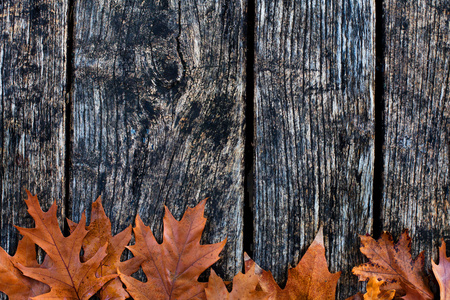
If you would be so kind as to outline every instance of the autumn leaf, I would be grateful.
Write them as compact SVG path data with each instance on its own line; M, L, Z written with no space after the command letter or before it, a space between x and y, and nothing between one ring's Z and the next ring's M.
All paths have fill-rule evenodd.
M105 215L100 196L96 201L92 203L91 218L90 224L87 227L88 232L82 241L83 252L82 261L87 261L93 257L103 245L108 244L106 251L107 255L101 262L96 273L97 277L117 274L118 267L125 275L130 275L138 271L142 260L137 257L133 258L126 263L120 261L121 256L131 238L131 226L114 236L112 236L111 229L111 223L109 218ZM125 290L122 283L118 277L104 285L99 291L99 297L103 300L109 299L122 300L126 299L130 296ZM69 220L68 221L71 231L75 230L77 224Z
M108 281L115 278L118 275L110 275L97 278L96 272L106 254L107 244L103 245L88 261L81 263L80 258L80 253L83 240L87 233L85 226L85 217L84 212L81 218L80 223L74 230L70 236L64 237L60 230L56 214L57 209L54 203L46 213L41 210L37 197L32 195L27 191L28 197L25 201L28 207L28 211L35 221L35 228L24 228L16 227L23 236L27 237L44 250L50 259L49 268L44 268L28 267L19 262L15 265L22 271L24 275L47 284L52 288L48 293L32 298L37 300L42 299L88 299L92 296Z
M35 296L46 293L50 290L49 286L43 283L23 275L14 265L15 264L19 263L24 266L38 268L40 267L36 259L36 252L35 245L28 237L24 237L19 241L17 251L13 257L9 256L4 249L0 248L0 291L1 291L8 295L10 300L16 300L28 299Z
M395 290L380 290L380 287L386 282L382 280L379 280L375 277L371 277L367 283L366 292L364 295L362 293L358 293L355 295L351 297L346 299L347 300L390 300L394 298L395 294Z
M360 236L362 244L361 251L369 260L369 263L353 268L353 273L358 276L360 281L364 281L374 276L387 282L387 284L380 289L393 289L406 293L403 299L433 299L433 295L423 277L424 271L424 256L423 252L413 261L410 251L411 249L411 239L406 231L404 231L398 243L394 245L392 236L385 231L377 241L369 236Z
M124 274L119 270L120 278L125 284L129 293L135 300L146 299L205 299L205 290L207 283L197 282L200 274L219 259L219 254L224 246L226 240L216 244L206 245L200 245L200 240L206 221L203 215L206 199L193 208L188 208L181 221L177 221L165 206L164 227L162 245L157 242L149 227L144 225L139 215L136 219L136 226L133 230L135 235L136 244L128 247L135 256L143 259L142 268L147 278L147 282L142 282Z
M207 300L259 300L268 299L268 294L261 290L257 290L259 280L259 276L255 272L256 265L254 263L245 274L239 272L233 279L232 291L229 293L225 284L219 276L217 276L213 269L209 278L208 286L205 291ZM245 253L245 259L249 259L248 255Z
M254 265L255 269L255 273L260 275L260 285L263 290L270 294L269 299L335 299L335 293L337 282L340 276L340 271L333 274L329 272L325 256L325 250L323 240L323 230L321 227L316 237L301 260L296 267L288 270L288 278L285 288L281 289L275 281L270 271L265 271L256 265L255 262L249 259L245 264L246 271L247 273Z
M395 294L395 290L383 290L385 291L380 290L380 287L386 282L382 280L379 280L375 277L371 277L368 282L367 285L366 289L367 291L365 295L364 293L364 300L390 300L394 298Z
M439 264L435 264L432 260L432 269L435 276L438 282L440 289L440 300L450 300L450 259L446 255L446 243L442 240L442 244L439 250Z

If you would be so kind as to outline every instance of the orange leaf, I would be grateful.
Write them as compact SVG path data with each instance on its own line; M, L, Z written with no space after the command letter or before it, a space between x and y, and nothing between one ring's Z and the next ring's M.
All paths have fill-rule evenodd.
M220 277L212 270L209 279L208 286L205 291L207 300L241 300L264 299L268 299L268 294L261 290L257 290L259 280L259 276L255 272L255 264L245 275L240 272L233 278L233 287L231 292L229 293L224 283Z
M219 255L226 241L209 245L200 245L200 241L206 220L203 216L206 199L193 208L188 208L181 221L177 221L165 206L163 244L158 244L149 227L144 225L139 215L136 219L136 226L133 230L135 235L136 244L128 247L135 256L143 258L142 268L147 278L145 283L119 272L121 280L126 284L127 290L135 300L152 298L153 299L205 299L205 291L207 283L202 283L197 280L201 273L219 259Z
M120 261L120 257L131 239L131 225L113 237L111 233L111 223L104 211L100 196L96 201L92 203L91 219L90 223L87 227L88 232L83 241L83 247L84 253L81 261L87 261L93 257L103 245L107 244L108 246L106 250L107 254L97 270L97 277L101 276L117 274L117 267L126 275L130 275L138 271L141 261L139 258L133 258L126 263ZM99 293L100 299L104 300L109 299L122 300L126 299L130 296L125 290L119 278L115 279L107 283L100 289ZM75 230L77 224L69 220L68 221L71 231Z
M88 299L92 296L107 282L117 276L115 275L110 275L98 278L95 273L100 265L102 260L106 255L106 244L99 249L92 258L81 264L80 257L80 253L83 240L87 233L84 225L78 225L69 237L64 237L60 230L56 214L57 207L54 203L46 213L41 210L37 197L32 195L27 191L28 197L25 201L28 207L28 211L35 221L35 228L22 228L16 227L22 235L30 239L44 250L50 259L48 268L27 267L20 263L17 263L17 267L22 271L24 275L45 283L49 285L51 289L50 292L33 298L37 300L54 298L59 299ZM83 214L79 224L85 224L85 215Z
M335 299L335 293L337 282L340 276L340 271L333 274L329 272L325 256L325 250L323 242L323 231L321 227L316 237L299 263L296 267L288 270L288 277L285 289L282 289L276 283L270 272L265 271L260 268L249 258L245 264L246 272L255 264L255 273L260 275L260 285L264 291L270 294L269 299Z
M442 244L439 250L439 264L435 264L432 260L432 269L435 276L439 284L440 290L440 300L446 300L450 299L450 259L446 255L446 243L442 240Z
M36 254L35 245L28 237L24 237L19 241L17 251L13 257L9 256L4 249L0 248L0 291L1 291L8 295L10 300L16 300L28 299L35 296L46 293L50 290L49 286L43 283L23 275L13 264L19 263L25 266L38 268L39 265L36 259Z
M368 282L366 287L367 291L364 295L364 300L390 300L394 298L395 294L395 290L386 290L382 291L381 292L380 287L386 282L382 280L379 280L375 277L371 277Z
M351 297L346 299L347 300L390 300L394 298L395 294L395 290L387 290L381 291L380 288L385 282L386 281L379 280L375 277L371 277L368 282L366 288L367 292L363 295L362 293L358 293L355 295Z
M360 281L366 280L374 276L385 280L388 284L382 287L381 290L390 289L394 289L406 293L406 297L411 297L411 293L417 293L416 299L433 299L433 295L423 277L424 263L424 257L423 252L413 261L410 251L411 249L411 239L406 231L404 231L398 243L394 245L392 236L385 231L377 241L369 236L360 236L363 247L360 248L361 252L369 259L369 263L353 268L353 273L359 277Z

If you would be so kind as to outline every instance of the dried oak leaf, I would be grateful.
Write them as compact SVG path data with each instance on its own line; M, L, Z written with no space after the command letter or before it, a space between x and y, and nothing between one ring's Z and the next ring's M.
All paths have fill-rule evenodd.
M103 245L107 244L106 255L99 266L96 273L97 277L116 274L118 267L125 275L130 275L138 271L142 260L137 257L133 258L126 263L120 261L121 256L131 239L131 226L128 226L125 230L112 237L111 228L111 223L109 218L105 215L100 196L96 201L92 203L91 218L90 224L87 227L88 232L83 240L83 252L82 261L87 261L93 257ZM101 300L122 300L126 299L130 296L125 290L122 283L118 277L106 283L97 293ZM68 222L71 232L75 230L77 223L68 220Z
M439 250L439 264L435 264L432 260L432 269L435 276L439 284L440 290L440 300L446 300L450 299L450 258L446 256L446 243L442 240L442 244Z
M394 245L392 236L385 231L378 240L374 240L371 236L360 236L362 244L361 251L369 260L369 262L353 268L353 273L358 276L360 281L364 281L374 276L387 282L387 284L381 287L382 290L393 289L406 294L403 299L433 299L433 295L428 286L423 276L424 270L424 256L423 252L419 254L417 258L413 260L410 252L411 248L411 239L408 234L406 229L402 234L398 243Z
M26 299L46 293L50 290L49 286L43 283L23 275L15 266L15 264L19 263L24 266L38 268L40 267L36 259L36 250L35 245L28 237L24 237L19 241L17 251L13 257L9 256L4 249L0 248L0 291L1 291L8 295L10 300L19 300ZM46 261L42 264L45 265Z
M268 299L269 295L260 288L258 291L259 276L255 272L256 263L244 274L240 272L233 278L232 290L229 294L225 284L219 276L217 276L213 269L209 278L208 286L205 291L207 300L253 300L257 299L259 300ZM246 253L244 258L249 259L248 255Z
M323 240L323 229L320 228L318 234L297 266L288 270L288 278L285 288L281 289L275 281L270 271L265 271L255 264L254 260L248 259L245 264L246 273L255 265L255 274L259 274L260 278L260 285L263 291L266 291L270 295L268 299L335 299L335 294L337 282L342 272L338 272L333 274L329 272L325 256L325 250Z
M142 268L147 278L147 282L142 282L124 274L119 270L120 278L125 284L129 293L135 300L146 299L205 299L205 290L207 283L198 282L198 278L201 273L219 259L219 254L227 241L209 245L200 245L200 241L206 220L203 216L206 199L193 208L188 208L181 220L177 221L165 206L164 227L162 245L157 242L149 227L144 225L139 215L136 219L136 226L133 230L135 235L135 245L128 247L135 256L143 259Z
M80 253L83 240L87 233L85 226L80 224L85 224L85 217L84 212L81 218L80 223L75 229L70 236L64 237L60 230L56 215L57 207L54 203L47 212L43 212L40 207L37 197L32 195L27 191L28 197L25 201L28 207L28 211L35 221L35 228L22 228L16 227L22 235L30 239L44 250L50 259L48 268L27 267L19 262L15 265L22 271L24 275L47 284L50 286L50 292L33 298L37 300L42 299L88 299L92 296L108 281L114 279L118 275L109 275L98 278L96 272L102 260L106 255L106 244L99 249L92 258L81 264L80 257Z

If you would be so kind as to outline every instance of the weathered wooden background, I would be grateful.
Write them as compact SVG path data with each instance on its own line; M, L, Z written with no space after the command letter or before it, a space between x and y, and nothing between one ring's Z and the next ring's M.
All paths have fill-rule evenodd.
M1 246L13 254L18 236L12 225L32 226L23 202L25 188L37 193L45 207L57 200L61 215L78 221L81 213L101 194L115 233L134 221L136 213L160 235L164 203L177 217L205 197L210 197L206 213L208 220L204 241L210 243L229 238L221 262L213 267L228 280L241 269L243 251L249 252L262 267L272 271L280 283L285 282L287 266L298 263L320 226L324 225L328 261L331 271L342 271L337 298L344 299L362 288L350 269L365 260L359 253L359 234L378 234L385 229L399 235L403 228L411 228L414 255L425 250L428 262L436 253L441 238L450 239L449 171L450 141L450 6L449 0L308 0L304 1L260 0L161 0L145 1L109 0L5 0L0 3L0 136Z

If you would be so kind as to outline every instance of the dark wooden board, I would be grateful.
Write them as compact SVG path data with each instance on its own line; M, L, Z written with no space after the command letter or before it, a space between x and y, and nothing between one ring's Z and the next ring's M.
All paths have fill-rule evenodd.
M429 268L431 256L437 260L437 248L443 238L450 240L449 174L450 92L449 78L450 66L450 9L449 2L444 0L432 1L418 0L420 1L385 1L384 7L386 24L385 77L385 115L384 120L385 132L383 194L381 210L383 229L392 232L397 239L404 228L409 228L413 241L412 245L414 257L421 251L426 251L426 263Z
M106 212L112 221L113 232L118 232L134 222L136 215L140 214L146 224L150 224L159 239L161 239L163 205L167 205L176 218L180 218L187 206L193 206L206 197L210 197L205 213L208 219L204 237L204 243L215 243L227 238L227 245L222 253L223 259L216 268L228 279L240 270L242 263L244 112L243 100L245 68L244 43L244 3L226 0L208 1L184 1L75 1L75 67L73 105L73 162L70 185L73 202L72 216L77 220L84 209L89 210L91 202L102 195Z
M9 252L15 253L18 235L12 224L30 228L34 223L28 214L24 200L26 196L25 189L37 194L45 210L56 200L60 213L64 214L65 192L65 102L66 68L67 1L57 1L45 0L27 1L3 1L0 5L0 112L0 130L1 156L0 173L1 205L0 230L1 234L0 246ZM65 215L60 215L62 221Z
M0 5L0 148L1 152L0 169L0 199L1 203L0 228L0 246L12 255L16 250L19 234L13 226L32 227L35 223L28 214L24 200L26 197L25 188L36 194L45 210L55 201L58 203L60 220L64 220L65 205L65 110L67 1L57 1L43 0L25 1L3 1ZM8 298L0 292L0 299Z
M254 253L256 262L264 268L272 271L279 282L286 280L288 264L296 265L314 238L320 226L324 226L327 259L332 272L342 271L337 299L344 299L354 293L357 288L357 278L351 274L352 267L363 260L359 252L359 234L370 233L372 228L372 194L374 151L374 73L375 69L374 44L375 9L373 1L314 1L286 1L260 0L256 2L255 96L255 188L254 211L255 218Z

